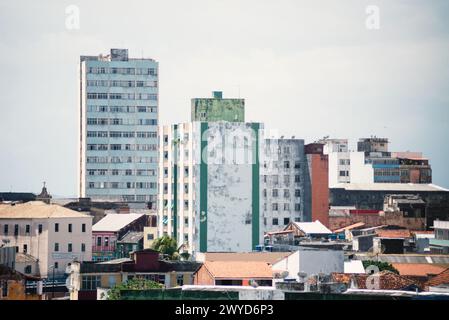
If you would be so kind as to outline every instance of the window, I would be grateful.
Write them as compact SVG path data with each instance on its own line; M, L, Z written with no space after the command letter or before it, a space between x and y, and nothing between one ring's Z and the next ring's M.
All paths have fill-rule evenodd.
M289 211L290 209L290 204L288 203L284 203L284 211Z
M30 232L30 225L27 224L26 227L26 231L25 229L26 234L29 234Z
M273 189L272 192L272 196L274 197L278 197L278 189Z
M288 218L284 218L284 225L288 225L290 221L290 218L286 217Z
M295 197L300 197L301 195L301 190L299 189L295 189Z
M300 167L300 161L295 161L294 169L295 167L295 169L299 169Z
M263 197L266 198L267 196L267 190L265 189L263 189Z
M19 232L19 225L17 224L15 224L14 229L14 235L17 236L18 236Z
M82 280L81 287L82 290L96 290L98 286L99 288L101 285L101 276L95 276L85 275L87 276L82 276Z
M55 223L54 228L55 232L59 232L59 223Z
M301 181L300 176L301 175L295 175L295 183L299 183Z
M23 253L27 253L27 244L24 244L23 247Z
M86 250L86 246L83 242L81 245L81 252L85 252Z
M8 281L3 281L2 284L2 297L7 297L8 295Z
M178 274L177 277L177 285L179 286L183 286L184 282L184 279L183 274Z
M278 211L278 203L273 203L272 206L272 210L274 211Z
M284 161L284 167L285 169L289 169L290 167L290 162L288 161Z
M42 224L39 224L38 227L38 233L41 234L43 229L43 228Z
M82 232L86 232L86 224L83 223L82 226Z
M24 270L25 273L27 274L31 274L32 272L32 267L31 265L27 265Z
M184 174L187 178L189 175L189 167L184 167Z
M73 249L72 243L68 243L68 252L72 252L72 248Z
M284 189L284 198L290 198L290 190L288 189Z
M154 235L152 233L148 233L147 236L147 240L153 240L154 239Z
M107 247L109 246L109 237L105 237L104 240L104 246Z
M116 282L116 277L114 275L110 275L108 278L108 284L110 288L111 286L111 288L115 286Z
M54 246L54 251L57 252L59 251L59 243L55 243Z
M4 235L8 235L8 226L6 223L4 226Z
M272 225L278 225L278 218L273 218L272 221Z
M59 263L58 262L54 262L54 268L57 269L59 268Z
M97 237L97 246L101 246L102 244L102 238L101 237Z
M68 224L68 232L71 233L72 231L72 224Z
M300 203L296 203L295 206L295 211L299 212L301 209L301 207Z

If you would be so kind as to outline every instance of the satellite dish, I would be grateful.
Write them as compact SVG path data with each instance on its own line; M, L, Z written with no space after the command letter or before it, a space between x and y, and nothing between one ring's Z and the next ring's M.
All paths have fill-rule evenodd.
M288 277L289 273L288 271L283 271L281 274L281 278L286 279L284 278Z
M250 286L254 287L252 288L257 288L258 287L258 283L254 280L250 280L249 282Z

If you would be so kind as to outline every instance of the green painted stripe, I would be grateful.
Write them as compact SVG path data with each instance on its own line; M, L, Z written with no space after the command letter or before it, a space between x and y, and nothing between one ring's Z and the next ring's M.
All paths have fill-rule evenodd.
M173 135L174 137L172 142L173 146L172 145L173 155L173 181L172 185L173 189L173 208L172 212L173 218L173 232L172 237L177 240L177 227L178 223L177 219L178 213L178 178L178 167L177 163L178 159L177 160L178 148L178 144L176 143L177 139L177 125L174 125Z
M254 251L259 243L260 221L259 206L260 208L260 198L259 189L260 185L259 180L259 133L260 123L252 123L251 125L255 135L256 135L255 143L255 147L252 148L253 152L253 156L252 161L253 161L252 168L252 246Z
M208 123L202 121L201 126L201 138L200 171L200 245L199 252L207 252L207 205L208 190L207 183L208 173L207 169L208 169L207 163L203 157L206 158L207 154L206 150L207 148L207 139L203 141L203 136L208 128Z

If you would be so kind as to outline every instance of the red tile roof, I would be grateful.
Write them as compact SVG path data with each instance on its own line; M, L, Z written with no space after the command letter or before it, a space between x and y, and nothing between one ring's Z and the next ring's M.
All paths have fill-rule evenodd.
M430 280L425 283L425 287L432 286L438 286L444 284L449 284L449 268L446 269L434 277Z
M407 238L411 237L411 233L409 230L405 229L393 230L379 229L375 231L379 237L386 238Z
M260 261L206 261L203 265L209 272L214 278L238 279L245 278L249 279L254 278L266 278L273 279L272 270L268 263Z
M382 271L377 274L379 277L379 290L401 290L409 286L414 285L421 287L421 283L417 281L404 277L389 271ZM343 283L349 285L353 279L358 289L367 289L367 282L368 274L350 274L332 273L332 279L336 282Z
M409 263L411 264L405 263L392 263L393 267L398 270L400 275L407 276L421 276L436 275L447 269L444 267L432 264L417 264Z

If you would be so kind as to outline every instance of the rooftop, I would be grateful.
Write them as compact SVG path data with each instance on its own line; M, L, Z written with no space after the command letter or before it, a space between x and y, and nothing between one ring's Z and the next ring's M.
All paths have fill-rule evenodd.
M130 231L124 235L117 243L137 243L141 240L143 239L143 232L140 232Z
M307 234L332 234L332 231L330 230L325 226L318 220L317 220L313 222L291 222L291 225L292 224L302 231ZM288 228L288 227L289 226L285 227Z
M415 192L424 192L449 191L449 190L439 186L432 184L425 184L403 183L340 183L335 185L330 189L344 189L350 191L392 191Z
M260 261L206 261L203 265L214 278L238 279L245 278L272 278L272 272L271 268L268 263Z
M375 231L378 237L383 238L409 238L412 236L410 231L407 229L390 230L384 229L378 229Z
M447 269L446 269L434 277L430 280L425 283L425 286L436 286L445 285L449 284L449 268Z
M271 264L291 254L291 252L245 252L241 253L233 252L208 252L201 255L201 261L244 261L263 262Z
M393 267L398 270L400 275L407 276L419 276L436 275L447 269L446 267L438 265L430 264L415 264L409 263L411 264L403 263L392 263Z
M136 220L143 216L145 214L128 213L130 214L119 214L109 213L102 219L92 226L92 231L95 232L95 231L100 232L104 231L115 232L120 230Z
M0 204L0 218L9 219L21 219L44 218L86 218L91 216L57 205L53 204L46 204L40 201L31 201L21 204L17 204L13 205L9 204Z

